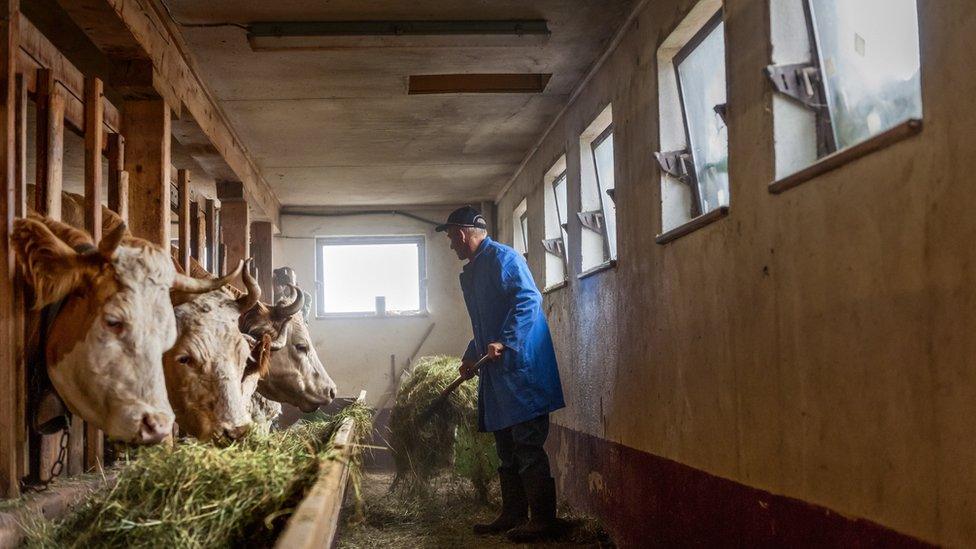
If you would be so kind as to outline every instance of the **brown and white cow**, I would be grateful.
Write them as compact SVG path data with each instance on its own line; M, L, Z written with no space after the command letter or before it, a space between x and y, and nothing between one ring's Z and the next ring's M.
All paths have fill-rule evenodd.
M294 297L286 295L274 306L259 303L241 319L242 329L254 336L267 333L276 334L271 346L271 359L268 374L258 382L258 393L271 400L290 404L306 412L310 412L330 403L336 396L336 385L327 372L319 358L309 333L308 326L303 314L304 294L297 286L290 285L290 292Z
M34 312L29 324L36 328L28 347L42 351L53 386L72 412L106 432L110 438L135 443L161 442L172 430L173 415L164 384L162 356L176 338L176 325L170 298L170 290L186 294L209 292L226 284L229 279L199 280L176 273L167 253L142 239L127 237L124 224L118 224L95 246L88 233L32 213L27 218L15 220L11 241L24 276L33 293ZM53 304L60 304L50 323L42 327L36 311ZM39 341L41 327L46 333L45 341Z

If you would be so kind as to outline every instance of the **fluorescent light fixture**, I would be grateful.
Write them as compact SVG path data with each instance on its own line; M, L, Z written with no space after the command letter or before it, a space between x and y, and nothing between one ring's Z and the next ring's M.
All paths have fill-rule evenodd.
M326 50L376 48L498 47L531 47L546 44L551 34L545 20L488 20L484 21L330 21L308 22L259 22L248 25L248 41L253 51L300 50Z
M551 77L551 74L533 73L524 74L452 74L430 75L410 75L408 86L408 94L493 93L542 93Z

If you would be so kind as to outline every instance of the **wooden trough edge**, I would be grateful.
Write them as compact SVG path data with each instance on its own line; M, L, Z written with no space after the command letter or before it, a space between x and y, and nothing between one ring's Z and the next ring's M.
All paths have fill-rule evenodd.
M350 469L350 464L359 446L349 442L355 440L355 424L353 418L346 418L333 436L333 447L339 454L319 472L318 478L287 523L285 529L274 546L278 549L315 548L331 547L337 530L338 520L344 497ZM360 403L365 401L366 391L362 390L355 402Z

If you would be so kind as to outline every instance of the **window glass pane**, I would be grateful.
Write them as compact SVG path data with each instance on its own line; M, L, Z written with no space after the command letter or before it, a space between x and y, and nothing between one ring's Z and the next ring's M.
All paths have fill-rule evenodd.
M853 145L911 118L920 118L922 114L920 79L919 40L916 1L912 0L809 0L825 80L826 93L838 149Z
M690 142L689 146L695 163L697 179L702 201L702 214L728 204L728 140L727 129L722 119L714 110L715 106L726 103L726 88L724 24L720 22L687 57L678 65L679 81Z
M528 245L529 240L528 233L528 220L526 214L522 214L520 218L521 231L522 233L523 253L527 253L529 248Z
M564 245L568 248L568 234L565 227L567 224L567 177L564 172L553 184L559 222Z
M605 223L611 259L616 258L616 223L615 204L607 193L609 189L614 189L614 164L613 137L612 133L592 149L593 153Z
M387 311L403 312L420 310L419 244L415 243L389 244L335 245L327 244L322 246L323 299L324 311L328 313L371 312L375 310L375 297L385 295Z

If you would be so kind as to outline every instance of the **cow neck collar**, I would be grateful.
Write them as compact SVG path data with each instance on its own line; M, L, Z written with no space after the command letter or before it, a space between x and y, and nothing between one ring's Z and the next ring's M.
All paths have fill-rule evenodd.
M33 367L30 376L30 388L31 396L30 400L35 406L39 404L44 393L50 392L60 399L49 378L47 358L47 346L51 330L54 322L70 295L62 298L42 308L40 312L39 333L36 347L33 354L32 361ZM42 425L38 425L35 417L31 417L31 425L43 434L51 434L68 427L70 412L64 405L64 415L49 420ZM31 415L35 416L38 410L32 408Z

